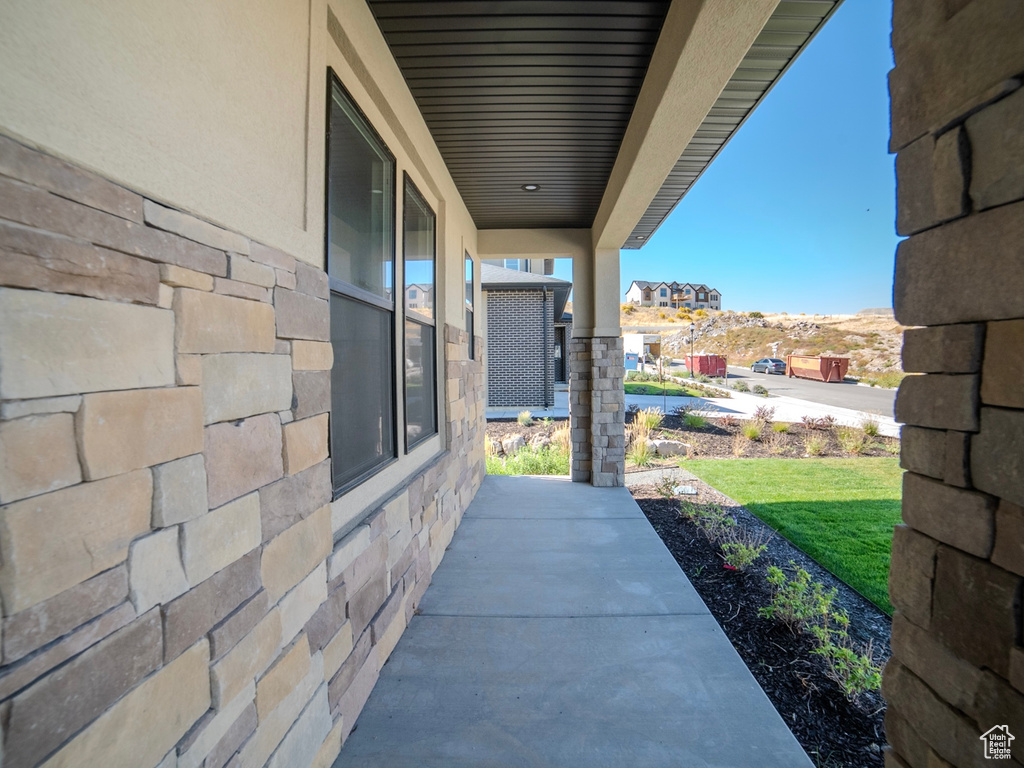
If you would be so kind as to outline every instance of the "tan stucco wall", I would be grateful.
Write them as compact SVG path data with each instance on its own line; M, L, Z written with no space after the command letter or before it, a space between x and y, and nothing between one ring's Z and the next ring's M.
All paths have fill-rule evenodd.
M306 165L310 6L288 0L223 0L216 3L193 0L169 3L96 0L90 2L15 0L0 6L0 67L5 85L0 90L0 130L180 208L313 261L318 251L319 220L307 221L307 196L322 194L322 175L308 177ZM316 101L323 101L322 89L316 89ZM314 127L321 135L323 122Z

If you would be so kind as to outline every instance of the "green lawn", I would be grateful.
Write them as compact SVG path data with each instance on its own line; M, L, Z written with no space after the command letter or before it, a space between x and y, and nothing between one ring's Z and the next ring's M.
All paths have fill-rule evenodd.
M704 397L706 396L694 390L689 389L674 382L666 382L663 384L656 381L649 381L647 382L629 382L625 383L625 393L633 395L658 395L694 397Z
M855 459L756 459L687 461L685 467L703 480L740 503L827 569L891 615L887 586L893 526L900 522L901 490L901 471L896 458L859 458Z

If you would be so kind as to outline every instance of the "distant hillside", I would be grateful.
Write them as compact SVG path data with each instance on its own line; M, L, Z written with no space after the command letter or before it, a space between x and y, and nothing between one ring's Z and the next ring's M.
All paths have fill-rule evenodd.
M851 358L849 376L875 381L883 385L894 385L902 371L900 358L904 328L896 323L891 314L809 315L767 314L761 317L731 312L708 312L702 317L664 308L635 308L622 310L620 318L624 333L641 332L663 334L663 353L673 357L681 357L689 352L689 327L691 320L695 323L694 352L727 355L731 364L746 366L755 360L772 354L772 342L779 342L778 357L789 354L831 355Z

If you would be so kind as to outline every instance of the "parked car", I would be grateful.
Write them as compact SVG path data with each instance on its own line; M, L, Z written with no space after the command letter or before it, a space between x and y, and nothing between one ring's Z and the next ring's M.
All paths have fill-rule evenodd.
M769 374L773 373L785 375L786 371L786 362L780 359L774 358L763 358L752 364L751 368L752 372Z

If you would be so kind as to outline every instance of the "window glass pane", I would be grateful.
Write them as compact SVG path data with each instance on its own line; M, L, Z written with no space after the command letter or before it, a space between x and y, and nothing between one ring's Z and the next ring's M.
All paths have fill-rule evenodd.
M372 134L339 88L335 86L331 101L327 215L328 271L330 276L389 300L393 300L393 194L394 164L386 150Z
M465 258L465 271L466 293L466 301L468 306L472 307L473 303L473 287L474 283L473 270L473 262L471 257L467 254Z
M411 448L414 444L437 432L436 408L435 343L435 330L433 326L407 319L405 326L406 349L405 372L405 411L407 431L407 446Z
M393 360L392 321L393 313L332 292L331 297L331 338L334 351L334 360L331 376L331 427L332 459L335 489L339 489L395 456L393 393L395 389Z
M475 360L475 342L474 319L474 314L472 308L467 307L466 312L466 330L469 336L468 347L469 345L468 354L470 360Z
M435 219L433 212L412 185L406 180L405 189L405 199L403 220L404 226L404 256L406 299L406 311L431 319L434 317Z

